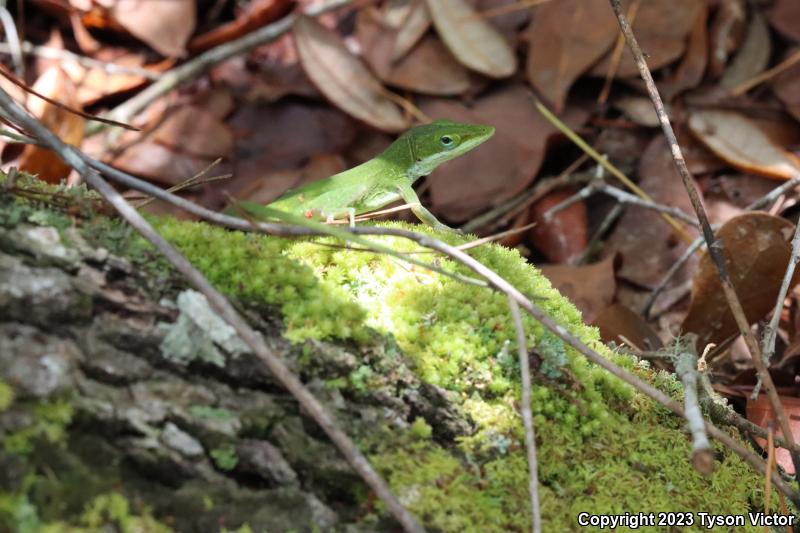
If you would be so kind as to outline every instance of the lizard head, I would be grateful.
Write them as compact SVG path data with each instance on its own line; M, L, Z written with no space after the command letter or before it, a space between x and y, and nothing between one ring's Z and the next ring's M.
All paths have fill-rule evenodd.
M412 178L428 175L432 171L441 164L454 158L468 151L489 139L495 133L495 127L484 125L460 123L447 120L438 120L429 124L421 125L413 128L401 136L396 144L407 145L413 159L411 170Z

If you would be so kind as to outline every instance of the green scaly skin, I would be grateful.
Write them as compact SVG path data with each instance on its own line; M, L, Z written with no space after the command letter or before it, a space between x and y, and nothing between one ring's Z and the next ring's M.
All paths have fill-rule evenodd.
M266 207L316 220L330 221L348 218L352 226L356 215L374 211L398 200L403 200L421 221L439 230L452 230L422 206L412 186L416 180L431 173L439 165L469 151L489 139L496 132L492 126L460 123L447 120L437 120L432 123L415 127L406 132L378 156L356 167L318 181L290 190Z

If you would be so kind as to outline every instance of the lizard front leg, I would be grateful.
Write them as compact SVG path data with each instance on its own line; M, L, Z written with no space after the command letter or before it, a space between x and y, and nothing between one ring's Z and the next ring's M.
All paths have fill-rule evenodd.
M397 187L398 192L402 198L410 207L413 213L424 223L438 230L443 231L456 232L458 231L442 223L429 211L422 205L417 195L410 184L402 184Z

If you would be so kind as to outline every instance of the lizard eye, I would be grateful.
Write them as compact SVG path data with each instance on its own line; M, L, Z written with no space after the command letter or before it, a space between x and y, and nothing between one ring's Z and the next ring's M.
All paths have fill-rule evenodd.
M451 147L454 143L455 142L453 138L452 137L447 135L443 135L440 139L441 144L445 147Z

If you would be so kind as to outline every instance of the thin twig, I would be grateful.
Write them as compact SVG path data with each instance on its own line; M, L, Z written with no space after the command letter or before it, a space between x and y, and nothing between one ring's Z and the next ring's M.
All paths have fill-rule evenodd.
M624 15L620 0L609 0L635 61L653 104L664 134L672 153L673 159L701 226L709 255L717 270L723 291L733 316L750 352L754 366L763 385L776 418L787 442L794 446L794 439L786 414L768 370L762 358L760 347L752 331L729 275L722 243L717 240L711 227L679 145L666 113L664 106L642 52ZM800 479L800 455L790 450L796 474Z
M587 182L591 179L592 174L583 172L579 174L574 173L589 157L583 153L579 158L568 166L565 170L555 177L538 179L534 186L483 214L475 217L458 229L466 233L470 233L497 219L500 223L511 218L555 189L564 186Z
M775 351L776 334L778 329L783 307L795 270L797 264L800 259L800 223L796 224L794 235L792 241L792 249L791 254L779 292L777 296L771 319L765 329L762 342L762 351L764 362L768 365Z
M695 469L704 475L708 476L713 472L714 464L714 456L713 449L708 439L705 428L705 423L700 406L698 396L698 381L697 358L693 351L693 347L684 347L675 359L675 372L683 383L686 421L692 437L692 462Z
M604 218L598 228L591 237L586 246L579 256L575 261L576 266L585 264L594 253L601 245L603 238L623 212L622 204L616 203Z
M24 59L22 53L22 48L14 19L13 18L4 3L0 8L0 23L2 24L7 40L7 45L9 49L15 69L15 73L22 78L25 74L25 70Z
M162 74L140 67L125 66L109 62L102 61L86 56L79 55L67 50L39 45L35 45L26 41L21 44L22 53L48 59L73 62L88 68L100 69L109 74L116 74L142 77L149 80L154 81L158 80ZM12 47L7 43L0 43L0 53L7 54L13 54Z
M529 492L532 514L532 532L541 533L541 517L538 488L538 464L536 454L535 429L533 421L531 404L532 400L530 368L526 337L517 302L509 295L508 300L510 312L514 323L517 337L518 352L521 376L522 388L521 408L525 432L525 437L529 475Z
M546 221L560 211L568 207L573 204L586 199L599 191L613 197L620 203L632 205L662 213L668 214L674 218L692 226L698 227L698 221L693 218L681 209L676 207L663 205L650 200L646 200L613 186L606 184L601 178L593 181L573 195L556 205L547 210L543 215Z
M779 64L759 74L735 87L728 92L732 96L740 96L744 94L754 87L768 80L800 62L800 50L797 50Z
M18 123L34 134L84 177L85 181L99 192L120 214L123 218L157 249L179 272L206 297L210 304L235 331L282 385L291 393L334 443L353 468L384 503L392 514L408 532L423 533L424 529L396 498L387 484L372 467L346 434L339 429L325 408L264 342L235 309L229 301L181 254L165 239L110 185L94 170L89 167L74 148L66 144L16 104L6 92L0 88L0 107Z
M648 316L651 308L659 294L664 289L671 279L680 269L683 265L703 243L703 237L701 236L694 241L660 281L656 288L652 292L642 311L643 316ZM752 211L765 208L790 190L800 185L800 173L799 175L785 182L749 205L744 208L744 211ZM716 230L716 226L712 226Z
M705 243L702 237L698 237L684 252L681 256L670 268L651 293L642 309L642 315L647 318L649 316L651 309L660 293L662 292L672 278L684 265L692 256L697 249Z
M603 156L590 146L576 133L572 130L541 102L536 96L531 93L530 96L533 100L536 107L545 117L550 122L556 127L575 144L602 166L612 175L621 181L627 187L643 199L652 201L651 197L629 178ZM670 224L678 235L688 243L692 241L691 237L676 220L672 219L669 215L661 214L662 218Z

